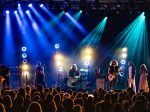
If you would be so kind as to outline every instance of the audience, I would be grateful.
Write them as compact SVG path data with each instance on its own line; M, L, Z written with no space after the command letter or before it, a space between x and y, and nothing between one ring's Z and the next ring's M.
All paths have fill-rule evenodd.
M1 103L0 104L0 112L6 112L4 105Z
M49 88L43 89L42 86L38 85L37 88L30 88L32 87L28 86L25 88L21 88L17 90L5 89L2 90L2 94L0 98L0 112L150 112L150 94L145 92L141 89L139 93L136 93L130 88L120 91L106 91L100 88L93 91L94 92L89 94L89 93L85 91L81 92L73 91L69 89L66 92L62 91L60 87L54 88Z
M40 104L36 102L32 102L29 106L27 110L27 112L43 112Z

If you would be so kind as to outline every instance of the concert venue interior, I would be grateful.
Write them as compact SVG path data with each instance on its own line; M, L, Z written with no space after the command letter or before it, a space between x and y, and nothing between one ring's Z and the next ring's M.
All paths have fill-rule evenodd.
M81 106L84 111L82 112L150 112L150 93L149 89L150 85L150 0L0 0L0 112L61 112L81 112ZM6 109L6 111L1 111L2 107ZM43 86L43 92L41 89ZM58 103L58 98L60 102Z
M31 0L2 0L0 7L0 28L1 32L0 39L0 63L5 65L10 68L10 84L14 89L18 84L17 80L18 80L17 75L21 75L22 69L23 59L29 66L29 75L30 79L28 79L30 83L32 78L30 77L34 76L34 70L37 62L40 61L43 65L45 69L46 81L47 86L55 86L58 79L58 71L60 76L59 82L61 83L63 79L68 72L72 64L77 64L78 69L82 72L87 72L83 69L88 69L88 77L90 81L94 84L94 68L99 67L103 76L107 75L107 71L109 63L112 59L117 59L119 63L119 66L124 66L125 68L128 66L127 62L132 61L135 63L138 77L139 68L142 63L146 64L149 69L150 65L150 47L149 43L150 31L150 15L149 4L150 4L148 0L125 0L121 1L115 0L111 1L107 0L100 0L92 1L94 0L84 1L73 1L67 0L69 1L58 0L54 1L48 0ZM126 82L127 74L125 69L122 73L121 79ZM122 48L127 48L126 55L122 58ZM91 54L86 53L86 48L92 50ZM24 47L25 51L22 51L22 47ZM121 88L124 88L123 84Z

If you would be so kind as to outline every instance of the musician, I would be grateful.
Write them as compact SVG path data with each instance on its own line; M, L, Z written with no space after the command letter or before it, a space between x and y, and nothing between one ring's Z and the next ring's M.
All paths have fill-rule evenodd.
M9 76L10 72L9 67L8 69L5 65L1 65L0 68L0 76L2 76L4 80L3 80L2 84L4 88L7 87L9 87Z
M117 81L118 81L117 75L118 75L120 70L118 64L117 60L112 60L110 63L110 65L108 69L108 78L110 82L110 89L112 90L116 89L117 85Z
M69 77L72 77L79 76L79 72L76 64L73 64L71 67L70 71L69 72Z
M129 71L128 69L129 72L128 81L128 85L131 89L133 87L134 92L136 92L136 88L135 79L136 69L134 63L130 61L129 63L128 61Z
M95 72L96 82L96 87L97 89L100 88L100 77L101 79L100 74L100 68L96 67L94 71Z
M80 83L81 85L81 81L79 72L77 68L76 64L73 64L71 67L70 71L69 69L69 74L67 75L69 75L67 79L66 77L66 82L67 86L73 88L78 87L76 86Z
M140 69L140 74L139 87L139 93L142 88L145 92L147 92L149 91L148 82L148 78L147 80L148 74L148 70L145 64L141 64Z
M41 62L37 62L37 64L35 70L35 78L36 76L35 81L35 86L40 85L45 86L43 87L47 87L45 85L45 79L44 68L41 64Z

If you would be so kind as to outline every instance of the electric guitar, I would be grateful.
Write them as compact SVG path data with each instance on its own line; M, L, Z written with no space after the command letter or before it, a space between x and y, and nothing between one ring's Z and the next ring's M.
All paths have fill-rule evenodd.
M0 84L2 84L5 79L3 76L0 76Z
M111 81L117 77L118 73L114 73L112 74L108 74L108 80Z

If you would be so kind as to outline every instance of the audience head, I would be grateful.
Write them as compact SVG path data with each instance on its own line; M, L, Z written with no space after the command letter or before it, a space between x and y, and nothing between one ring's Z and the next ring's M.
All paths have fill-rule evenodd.
M2 101L4 105L6 110L11 108L12 106L12 101L10 96L8 95L7 95L3 97Z
M62 104L64 108L65 112L72 112L73 110L73 106L74 104L72 99L68 98L67 98L63 100Z
M43 85L37 85L37 92L38 90L41 94L43 89L42 86Z
M74 108L74 112L82 112L82 107L79 105L75 105Z
M6 112L5 107L1 102L0 105L0 112Z
M18 96L19 95L25 98L26 94L24 89L22 88L20 88L18 92Z
M32 102L29 106L27 110L27 112L42 112L42 109L40 104L36 102Z
M114 104L113 108L113 112L124 112L124 110L121 104L119 103L115 103L117 104Z
M45 102L50 103L54 101L54 96L52 94L48 94L45 99Z

